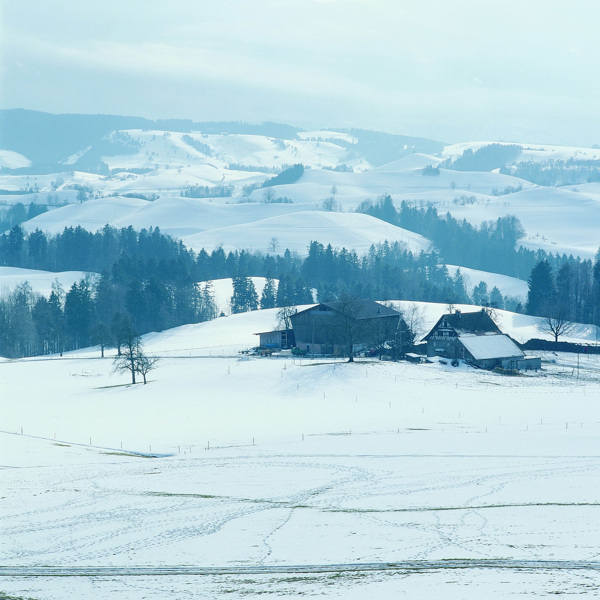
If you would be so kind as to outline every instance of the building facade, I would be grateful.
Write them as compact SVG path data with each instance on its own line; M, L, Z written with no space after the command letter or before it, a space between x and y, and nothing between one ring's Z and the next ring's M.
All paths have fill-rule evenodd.
M427 353L429 357L438 356L453 360L461 360L478 367L486 369L492 369L499 367L506 369L541 369L541 359L537 357L527 357L510 337L502 333L488 313L483 310L466 314L459 311L441 317L424 339L427 343Z
M376 347L385 341L393 338L400 319L400 313L391 308L370 300L355 300L321 303L290 316L297 348L310 354L342 355Z

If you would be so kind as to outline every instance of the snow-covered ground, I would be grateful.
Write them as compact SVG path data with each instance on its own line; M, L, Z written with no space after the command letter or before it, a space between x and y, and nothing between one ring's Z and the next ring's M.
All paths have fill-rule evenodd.
M9 596L51 600L69 597L141 599L215 597L244 598L268 594L273 597L382 598L493 598L597 595L600 591L598 572L580 567L600 558L600 356L544 355L543 370L516 378L437 363L418 365L369 361L348 364L341 361L250 357L237 351L256 344L254 333L276 325L276 309L221 318L143 337L147 351L162 357L148 385L129 386L125 375L112 374L112 360L92 349L63 357L0 362L0 515L3 567L121 567L120 574L97 577L46 577L0 576L0 590ZM169 567L253 568L253 574L167 575L130 576L126 569ZM408 561L440 561L462 559L460 570L439 562L423 571L408 567L357 573L335 565L359 565ZM535 325L535 318L498 311L498 324L515 338ZM445 311L444 305L416 305L423 310L423 328L427 328ZM325 565L330 572L285 573L293 565ZM502 560L503 567L474 568L484 559ZM527 561L558 561L562 569L536 566Z
M600 356L542 353L543 371L512 377L443 364L319 361L291 357L259 358L239 353L258 344L256 333L277 327L276 309L231 316L143 336L146 351L161 358L147 385L129 385L126 375L112 373L112 357L101 359L95 347L57 357L0 362L0 598L118 598L122 599L290 597L367 598L495 598L600 595L599 573L588 566L600 562ZM476 224L515 214L526 228L526 246L591 258L597 250L600 221L600 185L593 183L563 188L543 188L507 175L440 170L439 176L423 177L423 168L442 159L418 153L373 169L363 158L349 160L346 145L356 141L346 133L315 131L284 141L261 136L189 134L138 130L126 132L140 146L136 154L103 158L111 169L141 169L105 176L69 170L79 156L67 158L64 172L44 175L0 175L0 189L13 193L0 196L0 205L47 203L51 210L22 225L28 231L58 232L77 224L94 232L105 225L162 228L195 249L215 247L305 251L311 240L364 252L373 242L400 240L415 253L430 248L427 239L353 211L362 201L390 193L395 201L434 207ZM11 289L26 279L38 293L48 294L55 278L66 289L84 273L50 273L1 268L0 288ZM297 183L273 188L274 197L288 197L293 203L266 203L266 190L242 191L271 177L263 168L279 169L302 162L307 170ZM494 316L502 330L518 341L551 337L539 330L540 319L498 310ZM119 568L109 577L19 577L17 569L37 566ZM598 159L597 149L524 145L522 160ZM461 267L470 289L482 280L509 296L525 297L526 282ZM424 335L446 310L446 305L393 302L408 314L419 314ZM136 567L168 567L214 567L210 575L131 575ZM230 198L186 199L181 192L192 186L232 186ZM231 279L212 282L217 306L228 316ZM579 324L568 340L598 345L599 329ZM28 167L28 157L0 150L0 167ZM482 142L447 146L443 159L487 144ZM77 186L91 190L93 199L79 205ZM341 212L323 212L323 200L334 198ZM413 561L411 566L382 568L397 561ZM375 566L370 572L334 565ZM329 170L347 163L354 172ZM253 278L259 296L265 280ZM305 566L316 565L312 572L292 572ZM494 196L509 187L521 192ZM530 561L559 561L552 566Z
M31 161L24 156L16 152L7 150L0 150L0 167L5 167L10 169L14 169L27 167L31 166Z
M489 292L496 286L504 296L514 297L524 300L527 298L528 290L528 286L527 282L516 278L504 275L452 265L447 265L449 274L454 277L459 267L468 293L472 294L473 288L482 281L486 283Z

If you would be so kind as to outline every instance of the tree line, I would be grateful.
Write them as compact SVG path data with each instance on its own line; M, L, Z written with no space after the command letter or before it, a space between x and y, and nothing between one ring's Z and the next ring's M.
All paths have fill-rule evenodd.
M567 261L556 270L548 260L539 261L532 270L528 280L529 289L526 307L528 314L544 317L544 329L554 335L556 340L560 334L567 333L572 322L600 324L600 249L596 254L594 262L586 260Z
M523 149L520 145L512 144L504 144L494 143L482 147L474 151L469 148L463 151L462 155L453 160L449 158L438 166L452 170L465 171L489 171L502 167L517 160L521 154Z
M70 227L55 236L37 230L27 235L18 225L0 236L0 265L57 271L78 270L91 273L65 290L55 283L49 298L35 294L27 283L0 297L0 356L15 357L61 352L95 344L103 346L116 345L123 320L128 320L140 334L218 317L210 281L223 278L233 278L232 312L336 300L345 295L382 300L392 299L449 303L474 303L544 316L545 308L536 298L558 299L555 304L568 307L568 318L582 322L600 323L600 255L595 262L532 252L532 259L539 258L530 275L530 297L526 306L481 282L469 294L460 268L452 276L436 252L414 254L399 242L373 245L364 255L312 241L304 258L288 250L276 255L242 250L226 252L220 246L209 252L203 249L196 253L158 229L136 231L130 227L117 229L107 225L96 233ZM427 223L431 210L406 208L409 214ZM266 284L259 298L249 276L266 277ZM539 283L537 273L541 269L558 274L548 283Z
M530 250L517 245L526 233L517 217L510 215L499 218L495 221L484 221L478 226L472 224L465 219L461 220L455 218L449 212L441 216L432 204L423 207L411 206L404 200L397 210L390 195L384 195L376 201L366 200L359 205L357 211L373 216L397 226L420 234L432 241L439 256L441 262L502 274L526 280L532 269L538 262L546 260L556 269L568 262L577 261L572 256L549 254L542 250Z
M511 166L504 166L500 168L500 173L520 178L541 186L555 186L576 185L591 182L600 182L600 160L576 160L571 158L567 160L550 160L542 162L523 161Z

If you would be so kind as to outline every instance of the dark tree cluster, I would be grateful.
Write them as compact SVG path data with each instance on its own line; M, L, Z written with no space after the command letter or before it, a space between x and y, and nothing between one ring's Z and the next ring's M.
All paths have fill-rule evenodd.
M520 178L542 186L553 186L576 185L584 183L600 181L600 160L576 160L572 159L565 160L552 160L543 162L523 161L515 165L501 168L499 172Z
M594 261L577 259L568 261L554 268L548 260L542 260L535 265L531 272L528 282L529 289L526 309L529 314L545 317L547 321L547 330L557 337L556 329L563 329L558 333L565 332L562 324L574 322L600 324L600 249Z
M197 198L217 198L230 197L235 189L231 186L209 186L193 185L181 191L180 195L184 197Z
M33 202L30 203L27 207L22 203L18 202L0 214L0 231L10 230L13 226L18 225L48 211L46 205L39 205Z
M317 292L319 301L335 301L342 295L383 300L399 299L438 302L470 302L459 270L454 278L450 276L447 267L439 262L436 254L421 253L415 256L401 242L374 244L367 253L360 257L353 251L335 249L330 245L324 246L320 243L313 241L309 246L308 256L303 262L301 272L304 278Z
M437 167L432 166L434 165L427 165L427 166L423 168L422 172L423 176L439 176L440 174L440 169Z
M471 149L466 149L461 156L453 160L449 159L438 166L440 166L448 169L462 171L490 171L504 166L515 161L520 156L522 149L521 145L509 144L501 144L495 143L480 148L474 151Z
M301 164L296 164L284 170L276 176L269 179L263 183L262 187L269 187L279 185L291 184L297 182L301 178L304 173L304 166Z
M92 345L99 345L104 355L104 348L118 345L122 324L126 319L138 331L144 333L211 319L217 316L210 284L200 285L161 281L153 276L139 280L134 277L124 280L117 275L105 271L99 276L89 276L73 284L66 292L56 283L49 297L34 293L28 283L24 283L11 292L0 297L0 356L19 357L62 352Z
M452 276L435 252L413 255L401 242L376 244L364 255L312 241L304 259L286 249L280 256L246 251L225 251L221 248L195 253L157 228L137 232L130 227L119 229L106 226L94 234L71 226L55 237L37 230L27 235L17 224L0 238L0 265L60 271L75 270L93 273L64 291L57 284L48 298L34 294L27 283L0 298L0 355L11 357L51 353L97 344L103 347L117 344L119 323L127 318L140 334L217 317L210 282L215 279L234 278L234 293L231 300L233 312L306 304L315 301L334 301L345 295L382 300L394 299L451 303L472 303L522 311L517 302L480 282L469 297L460 269ZM554 306L566 307L568 319L596 323L600 321L600 254L595 262L522 250L510 256L514 268L517 256L525 257L522 262L532 264L528 312L545 316L549 298ZM404 204L398 212L388 196L369 208L378 217L404 224L433 238L445 227L458 238L473 231L469 253L474 254L484 240L499 240L496 252L507 251L519 236L519 224L509 218L476 228L464 223L438 217L433 208L417 209ZM249 276L266 277L265 287L259 299ZM486 263L487 270L499 271Z
M501 217L495 221L483 222L478 228L465 220L458 220L449 213L440 216L434 206L420 207L411 206L404 200L397 211L391 196L385 195L376 202L365 200L357 210L403 228L420 234L432 241L443 262L526 279L532 267L540 258L538 253L517 246L518 241L523 237L524 231L518 219L512 215Z
M197 151L209 157L213 155L212 149L209 145L199 141L188 134L184 134L182 137L182 141Z

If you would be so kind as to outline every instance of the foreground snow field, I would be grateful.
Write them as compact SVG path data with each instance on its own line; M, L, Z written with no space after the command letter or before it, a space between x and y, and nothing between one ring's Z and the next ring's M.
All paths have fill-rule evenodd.
M368 361L351 364L328 360L258 358L237 354L255 341L252 333L274 325L275 311L261 311L145 336L146 349L163 357L148 385L128 386L126 376L111 374L112 360L92 351L60 358L0 362L0 498L1 548L0 591L13 597L59 600L66 598L245 598L268 594L274 597L387 598L463 598L600 594L600 408L600 356L545 355L542 373L508 377L462 367ZM115 567L111 575L68 577L26 577L25 568L46 566L68 575L71 568ZM159 574L160 567L215 568L206 575ZM428 305L426 322L434 321L442 306ZM401 561L430 566L396 568L387 564ZM508 313L501 315L505 327L518 326ZM374 566L370 572L337 565ZM555 561L552 568L534 561ZM131 575L144 566L146 575Z

